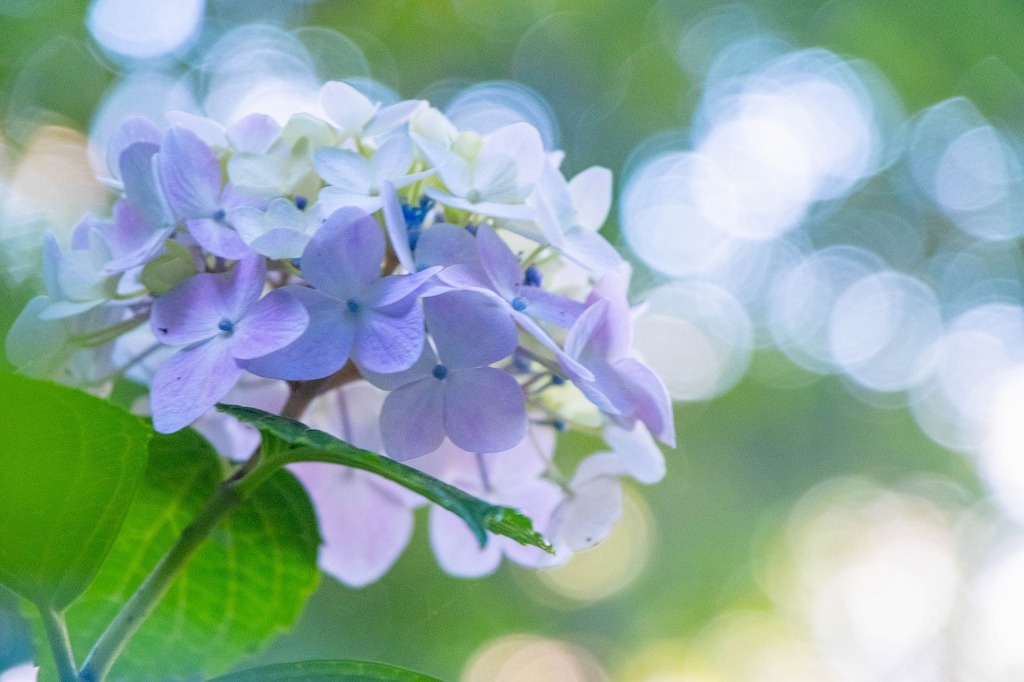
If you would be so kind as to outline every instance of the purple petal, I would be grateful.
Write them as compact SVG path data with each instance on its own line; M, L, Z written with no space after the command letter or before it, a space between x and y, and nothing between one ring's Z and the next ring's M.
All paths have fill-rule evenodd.
M386 374L408 369L421 355L425 339L422 308L414 302L399 314L390 315L378 310L371 309L363 311L359 317L354 345L353 356L360 366L374 372Z
M531 316L564 328L569 328L578 319L585 309L584 304L560 295L552 293L535 286L525 286L519 289L519 296L523 298L527 305L525 312Z
M617 362L613 367L621 376L633 407L632 414L647 426L658 439L672 447L675 447L675 433L671 399L663 382L651 369L637 359L627 358ZM620 408L625 413L626 409Z
M220 163L210 148L191 131L178 127L173 127L165 135L157 160L159 175L168 204L175 215L181 219L209 218L218 210L222 183Z
M447 510L435 505L431 508L430 521L430 539L433 550L439 564L444 571L457 577L480 577L494 572L500 564L502 555L499 545L492 537L485 547L481 548L477 538L462 519Z
M476 239L480 261L496 292L510 300L516 293L518 286L522 284L523 276L519 260L507 245L490 226L481 225L478 230Z
M436 344L443 363L452 369L486 366L509 356L518 344L518 333L504 305L492 298L475 291L453 291L425 299L423 304L429 331Z
M171 433L189 425L228 393L241 376L242 371L230 353L228 345L221 339L216 338L207 342L180 350L165 361L156 371L151 387L151 406L154 428L161 433Z
M470 452L481 453L499 452L512 448L525 437L527 423L523 391L514 378L504 371L494 368L485 367L452 371L444 381L444 431L456 445Z
M255 359L242 361L243 367L254 374L270 378L290 380L308 380L322 378L339 370L348 360L355 333L355 325L344 304L315 290L298 286L290 286L280 289L291 294L305 307L309 317L309 324L304 333L294 341L281 349Z
M195 343L219 335L220 331L218 325L225 316L221 306L221 289L224 280L220 275L205 273L194 276L178 284L163 296L156 298L152 306L150 322L153 333L160 342L170 345L181 345Z
M300 463L290 468L307 488L316 510L323 542L320 549L319 562L322 569L347 585L361 587L379 579L399 557L411 538L414 524L413 510L373 486L371 475L332 465L316 463Z
M546 331L527 315L513 310L511 314L513 318L519 325L539 342L554 353L563 367L577 376L589 380L593 378L591 371L568 353L562 350Z
M648 484L656 483L663 479L666 472L665 457L645 425L639 422L631 429L625 429L614 424L608 424L603 431L604 439L620 459L625 472L641 483Z
M413 274L391 275L375 281L369 285L361 298L369 305L380 308L401 303L416 297L429 286L430 281L442 268L430 268Z
M569 330L564 344L565 352L575 358L581 356L602 324L606 324L609 303L604 300L598 300L587 306L577 319Z
M409 241L408 228L397 194L393 185L390 181L384 181L382 188L382 205L388 237L400 263L409 273L416 270Z
M233 260L244 258L255 253L241 238L237 232L223 221L205 218L187 220L188 231L199 245L216 256Z
M280 349L294 341L305 331L309 322L309 316L302 304L287 291L275 290L257 302L235 326L231 339L233 356L243 360L257 358Z
M386 453L397 460L405 460L424 455L437 449L444 439L444 428L442 423L445 407L445 386L431 375L396 389L385 400L381 414L381 427Z
M418 267L449 266L457 264L474 265L479 264L475 239L465 228L447 223L440 223L423 230L418 240L415 257Z
M385 240L379 225L373 217L358 209L352 208L342 208L331 214L316 233L303 253L301 266L304 278L316 287L344 301L358 294L370 282L379 277L385 250Z
M380 373L374 372L364 367L360 367L361 374L373 385L384 390L392 391L422 378L429 377L432 371L439 362L435 353L429 344L425 343L421 354L414 364L407 369L392 373Z
M233 322L237 322L245 315L247 310L258 300L263 290L266 276L266 261L260 256L253 255L247 258L240 260L228 274L219 281L219 297L222 314Z

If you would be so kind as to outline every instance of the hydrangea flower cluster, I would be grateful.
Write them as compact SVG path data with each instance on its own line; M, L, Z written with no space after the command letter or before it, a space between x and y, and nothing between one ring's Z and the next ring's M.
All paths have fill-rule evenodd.
M606 536L620 513L623 476L654 483L665 471L655 439L675 444L670 399L660 379L631 352L630 268L598 232L611 206L611 173L595 166L567 181L559 169L562 152L546 151L536 128L520 122L483 134L456 128L441 112L418 100L382 107L345 82L330 82L320 92L321 115L295 114L282 125L269 116L254 115L226 124L192 114L169 112L165 124L134 116L124 122L109 144L107 183L119 193L108 218L85 216L66 251L49 235L43 257L45 293L27 305L6 338L9 357L23 372L102 390L120 375L148 383L153 426L164 433L195 425L228 456L244 459L256 444L256 432L211 409L218 400L283 412L367 449L405 461L488 500L523 509L556 546L555 557L497 538L483 549L451 513L436 507L430 517L432 543L442 567L457 575L480 575L492 571L504 557L533 567L558 561ZM348 585L363 585L381 576L406 547L421 499L391 483L344 467L310 463L293 466L315 501L324 538L321 565ZM609 450L585 458L569 477L553 461L555 433L569 427L603 434ZM299 386L316 387L317 396L298 410L290 398Z

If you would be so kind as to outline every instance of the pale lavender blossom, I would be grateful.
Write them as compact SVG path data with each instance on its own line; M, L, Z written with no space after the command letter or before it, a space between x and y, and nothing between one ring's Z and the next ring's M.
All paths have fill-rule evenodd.
M628 269L624 268L607 275L598 284L588 301L588 306L569 330L565 343L565 353L592 373L592 378L581 376L574 367L563 363L566 374L584 394L614 421L626 429L632 429L638 420L644 423L657 438L673 447L676 442L670 397L664 384L650 368L630 355L632 343L632 324L629 307L625 297L625 288L628 281Z
M251 248L258 253L272 259L296 259L300 257L314 234L326 219L320 203L309 205L304 197L300 197L293 201L283 198L273 199L265 211L255 206L244 206L236 210L233 216L234 226L242 240Z
M347 83L339 81L325 83L320 92L320 103L328 119L337 126L339 139L343 141L354 137L373 136L385 134L404 124L424 104L420 100L409 100L385 107L378 103L372 102L369 98Z
M548 470L555 443L554 428L535 425L520 443L507 451L485 454L467 452L447 442L438 450L415 461L415 465L444 480L489 502L519 509L534 522L534 527L544 533L555 510L564 502L565 494L559 486L542 477ZM436 505L430 509L430 541L438 562L447 573L462 577L478 577L494 572L504 556L517 564L532 567L546 567L556 565L568 558L568 552L560 552L553 556L533 547L525 547L507 538L490 535L485 546L481 547L477 538L456 515Z
M392 566L410 541L414 525L414 509L425 501L407 489L373 474L337 465L309 462L289 466L309 492L316 510L323 542L320 547L319 564L324 571L350 586L360 587L376 581ZM386 393L362 380L318 397L307 410L306 423L359 447L385 454L378 419Z
M316 170L328 186L320 190L316 200L329 212L345 206L354 206L371 214L381 208L384 182L400 188L433 174L433 169L418 173L409 173L413 160L413 146L405 135L392 135L368 158L359 152L344 149L325 147L315 151L313 157Z
M154 302L150 320L153 333L164 344L185 346L159 366L153 378L151 389L151 403L154 427L165 434L187 426L227 394L242 375L241 361L257 358L285 346L300 336L309 322L308 314L296 299L283 290L275 290L260 299L266 274L263 258L253 257L241 261L227 275L207 273L197 275L177 286Z
M310 241L301 258L302 276L314 287L290 286L282 289L296 297L309 311L310 323L305 333L293 343L275 353L245 364L249 370L262 376L291 380L314 379L330 375L344 366L350 356L362 367L375 372L394 372L409 368L420 355L424 344L423 313L417 299L421 289L436 272L431 270L413 274L381 277L381 266L385 253L385 240L381 227L373 217L355 208L344 208L333 213Z

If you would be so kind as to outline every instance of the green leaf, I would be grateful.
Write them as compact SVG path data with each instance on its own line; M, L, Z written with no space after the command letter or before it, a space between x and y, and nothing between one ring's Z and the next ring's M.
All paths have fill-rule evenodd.
M319 538L314 512L304 489L287 471L277 471L215 529L173 582L166 595L131 640L111 670L110 680L195 679L227 670L293 624L319 581L316 561ZM150 463L120 535L92 586L66 613L74 650L84 654L224 478L222 461L208 442L189 429L170 435L156 435L150 446Z
M10 374L0 374L0 497L0 582L41 607L59 611L75 600L92 581L115 540L146 467L146 444L152 432L139 418L99 398L67 387Z
M375 453L355 447L324 432L310 428L299 422L253 408L222 404L217 404L219 410L259 429L264 438L285 443L293 449L280 454L289 461L317 461L339 464L371 472L393 481L419 494L461 517L477 537L482 547L486 544L488 531L508 537L524 545L532 545L549 552L553 551L549 543L533 529L531 520L515 509L491 504L409 466ZM276 442L272 451L280 450Z
M436 678L379 663L347 660L312 660L278 664L237 672L216 678L208 682L441 682Z

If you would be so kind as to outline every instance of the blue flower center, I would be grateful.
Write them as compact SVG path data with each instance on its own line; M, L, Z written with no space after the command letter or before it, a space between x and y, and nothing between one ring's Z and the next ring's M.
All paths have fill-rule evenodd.
M528 305L528 301L522 297L518 296L512 299L511 304L512 308L516 311L521 312L525 310Z
M403 216L406 222L410 232L410 237L413 230L418 228L423 225L427 215L432 209L435 202L425 195L420 197L418 204L414 206L404 203L402 205Z
M476 189L471 189L467 194L466 199L471 203L475 204L480 202L482 198L480 191Z
M223 332L228 335L232 334L234 330L234 323L230 320L224 317L218 324L218 328Z
M432 374L436 379L441 380L445 379L449 372L448 368L442 364L438 364L432 369Z
M356 300L349 298L346 303L348 310L352 313L358 313L361 308L360 304Z
M566 380L561 376L556 374L552 374L550 381L552 385L556 386L560 386L564 384Z
M294 198L295 205L300 211L305 210L308 205L308 200L306 196L300 195L296 195Z
M542 282L542 276L540 271L536 267L531 265L532 266L527 267L524 273L524 284L528 286L540 286Z
M226 217L226 212L223 208L218 208L212 215L212 219L218 221L224 220Z

